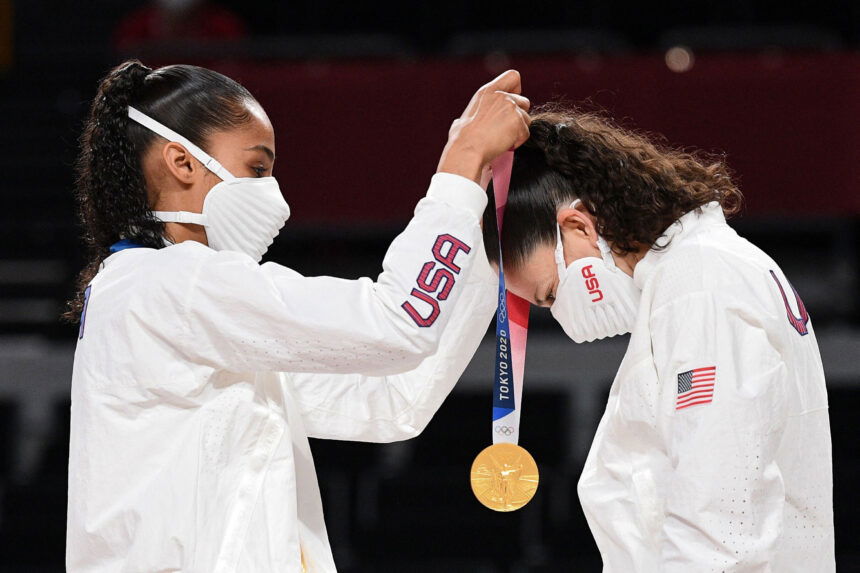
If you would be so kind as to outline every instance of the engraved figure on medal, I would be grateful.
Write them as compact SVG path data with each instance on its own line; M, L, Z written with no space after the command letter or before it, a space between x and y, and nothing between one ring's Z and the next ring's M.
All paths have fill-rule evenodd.
M527 504L535 494L539 483L538 468L531 455L524 449L516 444L506 443L499 443L488 447L477 456L472 466L471 481L473 492L481 503L492 510L505 512L517 510Z

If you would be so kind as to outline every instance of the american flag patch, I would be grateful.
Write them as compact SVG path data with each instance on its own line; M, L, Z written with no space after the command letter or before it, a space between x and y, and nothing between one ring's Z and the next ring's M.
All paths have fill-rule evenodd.
M713 398L716 370L715 366L695 369L678 374L678 392L676 402L676 410L680 410L695 405L710 403Z

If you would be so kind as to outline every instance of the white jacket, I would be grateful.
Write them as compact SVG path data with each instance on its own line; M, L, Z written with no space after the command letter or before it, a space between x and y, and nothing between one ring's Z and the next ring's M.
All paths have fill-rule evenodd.
M667 230L668 245L663 251L651 251L635 266L634 281L642 290L641 304L628 348L617 375L578 486L580 500L602 556L606 573L663 572L730 572L827 573L835 570L832 504L831 446L825 383L815 335L800 301L773 260L729 228L717 202L684 216Z
M391 245L377 281L304 276L274 263L259 265L243 253L217 252L191 240L159 250L135 248L112 254L92 282L75 357L72 396L67 552L67 569L73 572L299 572L302 552L309 572L335 571L307 437L385 442L418 436L457 381L482 338L495 307L497 280L484 254L479 221L487 200L479 185L455 175L437 174L408 227Z

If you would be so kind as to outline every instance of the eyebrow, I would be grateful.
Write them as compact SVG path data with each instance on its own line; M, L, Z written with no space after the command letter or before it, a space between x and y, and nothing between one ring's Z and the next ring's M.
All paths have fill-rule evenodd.
M256 150L260 150L264 152L268 156L271 161L275 161L275 153L271 149L264 145L261 144L244 149L249 151Z

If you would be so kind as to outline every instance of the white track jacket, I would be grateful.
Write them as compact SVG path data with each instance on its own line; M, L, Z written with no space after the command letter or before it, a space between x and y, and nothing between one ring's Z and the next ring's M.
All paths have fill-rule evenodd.
M773 260L733 231L726 223L720 205L713 203L684 216L667 230L668 248L650 252L635 266L634 281L642 290L641 304L628 348L615 381L578 486L580 500L603 559L605 573L681 573L722 572L827 573L835 570L832 504L831 445L825 382L815 335L803 304Z
M345 280L329 277L306 277L275 263L258 264L244 254L214 251L192 240L161 249L132 248L111 255L91 284L73 366L67 552L67 569L72 572L158 573L299 572L302 552L309 572L335 571L307 437L386 442L418 436L457 381L485 333L495 307L497 278L486 259L479 222L487 200L483 188L452 174L436 174L407 229L391 244L378 279Z

